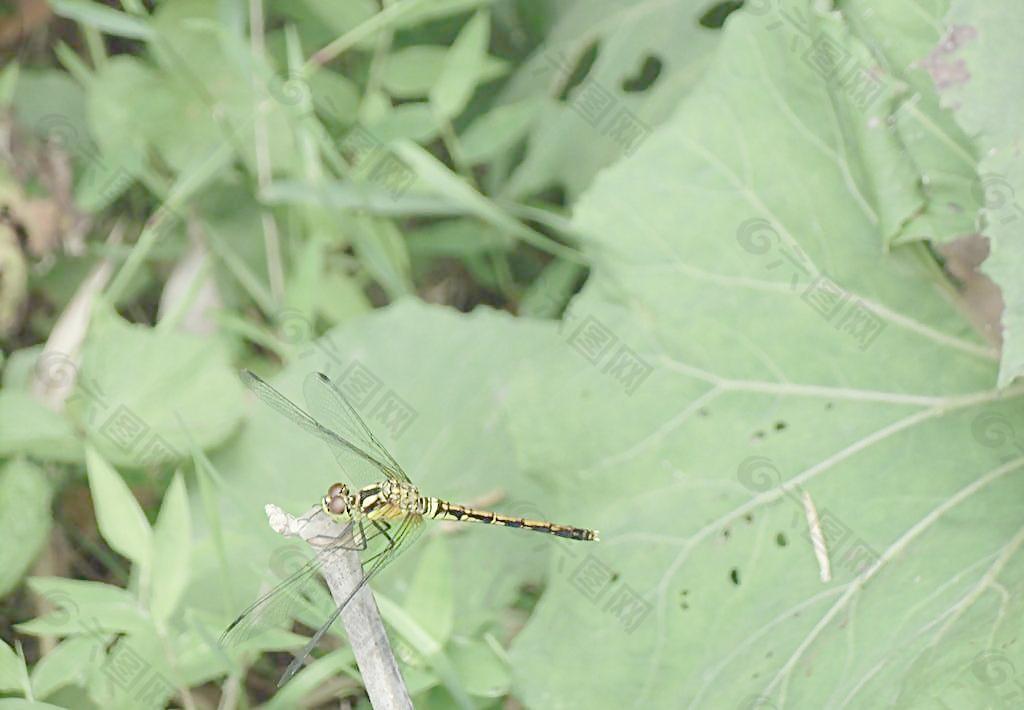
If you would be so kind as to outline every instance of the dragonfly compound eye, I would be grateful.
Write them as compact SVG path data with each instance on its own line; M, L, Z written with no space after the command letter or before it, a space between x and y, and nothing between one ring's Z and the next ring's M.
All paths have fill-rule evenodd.
M344 496L336 496L338 497L331 498L327 506L328 512L334 515L343 515L347 510L347 503Z
M327 494L328 498L332 499L341 496L347 495L347 488L344 484L340 483L334 483L329 489Z

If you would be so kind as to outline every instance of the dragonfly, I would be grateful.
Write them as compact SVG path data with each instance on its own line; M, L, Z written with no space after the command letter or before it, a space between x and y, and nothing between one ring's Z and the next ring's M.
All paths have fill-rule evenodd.
M241 371L241 380L261 401L310 434L328 444L347 479L331 484L316 510L343 526L343 532L319 549L315 556L246 608L222 633L221 645L232 646L251 635L256 628L287 618L289 608L303 595L296 591L317 578L319 570L334 555L357 550L362 560L362 578L335 608L284 672L277 686L285 684L300 668L358 591L409 547L422 530L424 519L471 522L523 529L578 541L599 541L598 531L482 510L421 494L398 462L378 440L340 388L321 372L310 373L302 388L310 414L250 370Z

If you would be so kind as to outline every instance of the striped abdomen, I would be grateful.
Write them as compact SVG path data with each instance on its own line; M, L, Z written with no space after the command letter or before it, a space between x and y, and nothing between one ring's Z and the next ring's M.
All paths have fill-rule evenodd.
M599 540L597 531L548 522L505 516L494 512L478 510L436 498L430 498L426 500L424 516L438 519L465 522L477 522L516 528L522 528L576 540L595 541Z

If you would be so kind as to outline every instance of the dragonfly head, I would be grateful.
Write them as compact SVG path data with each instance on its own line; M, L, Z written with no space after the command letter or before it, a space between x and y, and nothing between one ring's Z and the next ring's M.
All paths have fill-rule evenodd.
M329 489L327 493L322 500L322 505L325 512L330 516L341 516L348 512L350 501L350 495L348 487L342 483L334 483Z

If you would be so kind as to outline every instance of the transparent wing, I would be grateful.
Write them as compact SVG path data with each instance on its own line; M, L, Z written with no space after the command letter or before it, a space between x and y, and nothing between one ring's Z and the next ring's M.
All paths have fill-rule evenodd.
M287 418L300 427L328 444L345 471L352 477L351 483L357 482L360 486L380 479L381 474L391 476L388 465L382 462L378 452L376 456L324 423L316 419L258 376L248 370L242 370L240 376L244 384L263 402ZM338 392L327 380L325 389L329 392ZM308 377L305 389L308 400L310 388ZM353 476L353 472L358 472L360 476ZM387 456L382 460L386 461L391 457ZM318 396L324 397L326 393Z
M306 660L357 592L390 563L403 551L409 547L422 531L422 516L407 514L397 526L392 525L386 536L390 543L380 551L365 559L363 563L364 574L361 580L342 602L338 604L333 612L301 651L288 666L278 683L278 687L283 685L300 670ZM385 537L382 533L378 539Z
M349 523L336 540L319 549L314 556L247 607L222 633L219 643L226 648L236 646L271 629L283 628L304 611L314 610L318 606L314 600L317 588L321 586L317 572L339 552L352 550L361 551L370 550L372 557L391 547L392 543L378 528L368 529L358 523Z
M399 464L376 437L341 390L324 374L319 372L308 375L303 386L307 406L325 427L333 430L368 455L354 458L351 449L333 447L340 464L348 470L354 467L366 473L368 464L376 469L371 477L371 483L379 479L378 470L393 479L409 482L409 478Z

